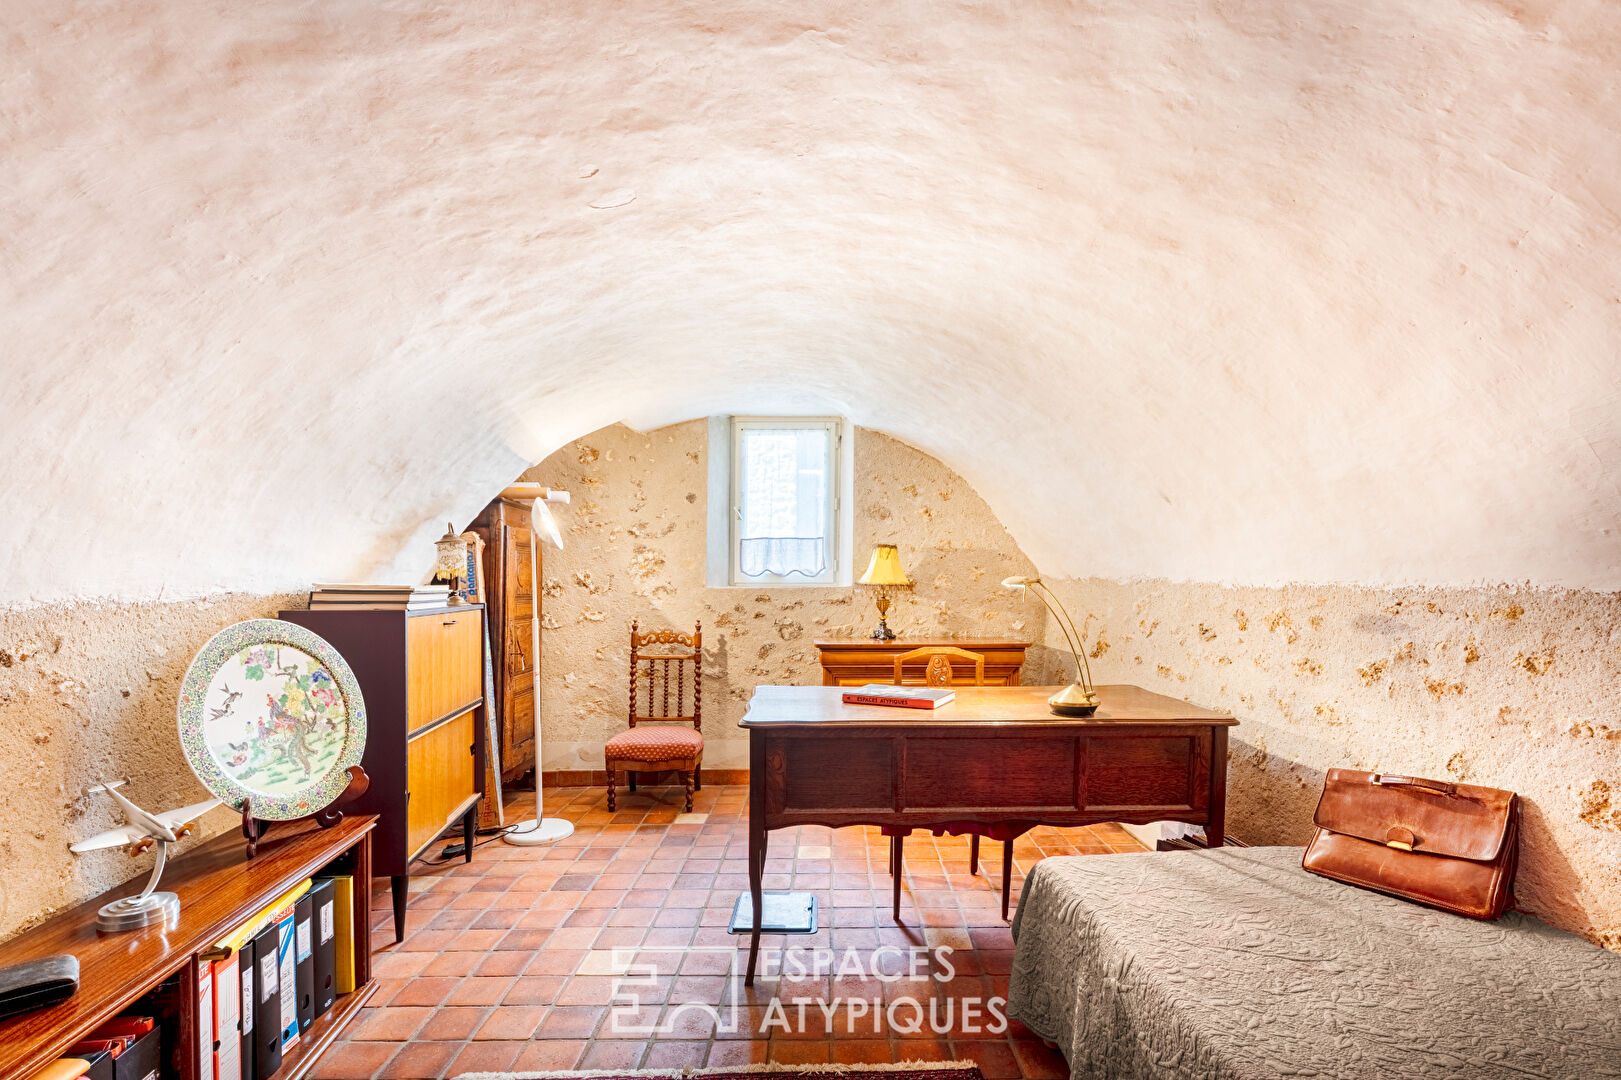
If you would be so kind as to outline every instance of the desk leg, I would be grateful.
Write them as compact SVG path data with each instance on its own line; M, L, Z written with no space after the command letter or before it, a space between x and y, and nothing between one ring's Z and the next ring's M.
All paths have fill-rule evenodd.
M890 870L892 877L892 917L894 922L899 924L903 873L904 847L904 833L898 832L890 837Z
M748 959L744 983L745 987L753 985L762 928L763 910L763 872L766 861L769 835L763 826L756 826L751 816L749 835L749 885L753 916Z
M1008 918L1008 913L1010 898L1010 885L1014 846L1014 839L1009 839L1003 842L1001 908L1001 917L1005 922Z
M754 981L763 919L763 873L768 842L764 801L765 768L763 735L757 731L750 731L750 746L749 859L748 863L750 896L752 905L753 921L744 985L752 986Z
M1219 848L1224 845L1225 833L1224 827L1228 746L1228 730L1226 726L1213 726L1212 731L1211 747L1209 813L1211 818L1205 828L1206 848Z

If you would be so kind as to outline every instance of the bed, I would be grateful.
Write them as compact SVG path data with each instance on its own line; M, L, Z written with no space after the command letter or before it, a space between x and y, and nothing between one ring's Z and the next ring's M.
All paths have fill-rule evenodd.
M1016 946L1008 1013L1061 1048L1076 1078L1120 1080L1257 1080L1274 1077L1493 1080L1621 1078L1621 956L1515 912L1494 923L1478 922L1313 876L1300 869L1300 848L1232 848L1225 850L1052 858L1039 862L1027 879L1013 925Z

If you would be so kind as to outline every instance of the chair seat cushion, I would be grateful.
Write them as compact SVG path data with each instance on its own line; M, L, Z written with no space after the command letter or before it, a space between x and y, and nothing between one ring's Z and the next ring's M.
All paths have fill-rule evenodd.
M703 739L701 733L689 728L661 725L645 725L618 733L607 742L605 750L607 760L646 761L660 761L681 758L696 758L703 750Z

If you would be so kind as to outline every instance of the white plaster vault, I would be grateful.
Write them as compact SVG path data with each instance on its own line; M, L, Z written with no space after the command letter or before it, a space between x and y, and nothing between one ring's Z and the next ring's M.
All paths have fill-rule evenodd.
M1621 111L1615 100L1621 5L1467 0L994 4L722 3L372 3L15 0L0 38L0 266L2 560L1 603L170 597L404 572L448 517L464 521L512 476L569 440L621 419L642 428L735 409L843 414L923 448L968 480L1047 574L1207 581L1621 586Z

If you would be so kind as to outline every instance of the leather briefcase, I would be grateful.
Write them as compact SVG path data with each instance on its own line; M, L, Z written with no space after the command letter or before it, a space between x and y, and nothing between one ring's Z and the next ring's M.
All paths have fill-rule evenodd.
M1303 857L1302 867L1310 872L1477 919L1495 920L1510 906L1517 861L1519 810L1515 793L1504 790L1389 774L1335 769L1329 770L1314 818L1317 830Z

